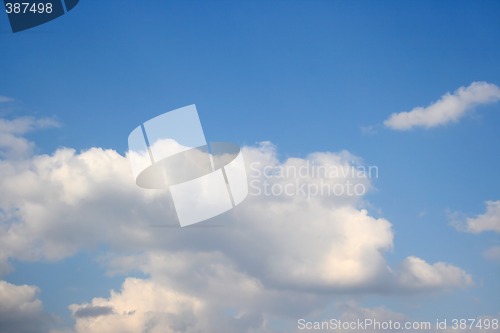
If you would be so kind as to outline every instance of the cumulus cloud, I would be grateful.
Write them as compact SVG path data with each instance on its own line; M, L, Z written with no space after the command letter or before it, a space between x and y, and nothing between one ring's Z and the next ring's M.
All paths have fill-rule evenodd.
M69 307L76 320L75 329L76 333L112 333L116 332L131 333L145 332L152 333L165 333L184 332L188 333L203 332L211 333L222 332L270 332L264 326L263 315L257 314L240 313L232 316L225 315L225 311L201 299L174 290L163 284L159 284L147 279L127 278L123 284L120 291L112 291L109 298L94 298L90 304L74 304ZM82 316L76 315L83 310L90 308L100 308L113 309L113 311L97 316Z
M33 286L25 285L16 285L0 280L0 333L8 333L12 332L23 333L39 333L48 332L53 319L43 311L41 301L37 298L38 288Z
M484 232L491 231L499 233L500 231L500 200L495 201L486 201L486 212L478 215L474 217L470 217L462 218L460 213L455 212L450 214L450 224L458 230L472 233L476 234Z
M120 331L125 333L150 332L185 332L189 333L200 332L238 332L259 333L283 332L283 328L279 329L269 327L266 316L248 312L244 313L233 312L229 315L223 316L202 300L188 296L148 280L128 278L124 283L120 291L112 291L110 297L93 299L91 304L74 304L69 307L73 313L89 306L100 307L105 303L107 308L115 308L120 310L101 317L76 317L75 333L103 333ZM286 325L286 332L310 332L325 331L317 327L329 328L333 331L334 326L341 327L343 332L358 332L362 330L370 332L416 332L423 331L440 332L444 330L435 328L435 318L430 321L417 321L401 313L393 311L383 306L375 307L367 307L359 306L353 302L339 303L335 306L335 316L332 316L332 311L320 315L316 313L313 320L306 316L298 315ZM483 316L482 319L491 319L491 316ZM391 325L392 329L387 329L387 325ZM333 323L329 319L336 319Z
M447 93L438 100L426 107L416 107L410 111L397 113L392 114L383 124L387 127L396 130L408 130L417 127L431 128L452 122L456 122L466 114L470 110L476 106L484 104L494 103L500 100L500 88L493 84L485 82L474 82L466 87L460 87L453 93Z
M32 155L21 158L0 160L0 208L2 223L0 227L0 262L5 268L11 259L31 261L42 260L59 260L85 249L93 249L104 243L110 251L100 260L112 274L130 274L138 271L147 275L149 279L126 279L121 291L112 293L108 299L95 298L91 303L71 306L79 332L106 332L106 323L116 331L131 332L153 332L161 327L183 332L205 331L266 332L268 316L289 317L311 312L328 304L333 293L382 293L433 291L471 285L473 279L461 269L448 263L428 263L418 257L409 257L394 269L389 267L384 254L393 248L394 233L388 220L371 216L364 206L364 194L372 188L369 170L357 167L363 160L345 151L340 153L322 152L280 161L275 147L268 142L256 147L243 147L243 154L249 174L250 193L245 202L228 212L196 226L179 229L176 213L168 190L144 190L136 186L127 158L112 150L94 148L81 152L62 147L50 155ZM283 192L265 192L266 187L297 189L297 196ZM339 191L310 194L321 187L326 189L335 187ZM348 192L349 187L367 190L359 193ZM12 125L20 133L25 133L21 125ZM158 314L154 308L162 309Z
M220 251L243 269L251 272L264 282L293 288L343 290L370 288L384 281L388 273L383 253L392 247L393 234L390 223L385 219L371 217L366 210L355 208L361 198L343 193L310 199L306 196L267 195L251 195L244 204L217 220L226 227L213 230L209 235L203 228L173 233L162 232L147 226L154 225L177 225L175 213L166 191L148 191L137 188L133 182L127 159L111 150L93 149L80 153L67 149L60 149L50 156L35 156L28 161L18 163L2 162L0 168L7 177L0 179L0 194L3 198L2 211L11 218L0 236L4 256L27 260L59 260L83 248L92 248L104 243L111 245L113 249L180 251L192 251L205 252ZM244 148L245 157L249 164L256 161L262 167L276 160L275 149L266 145L259 148ZM316 153L308 157L315 165L346 166L353 157L348 154ZM306 161L294 158L280 165L303 165ZM281 184L290 180L288 176L271 181ZM314 181L307 174L301 181L309 183ZM255 249L256 239L263 243ZM362 177L361 184L370 181ZM334 177L333 182L340 181Z
M141 332L189 332L200 331L200 327L196 328L191 326L196 325L195 319L202 306L200 300L167 289L150 281L138 279L129 278L124 282L121 292L112 291L110 298L94 298L91 304L77 305L71 305L70 308L76 320L76 332L88 333Z

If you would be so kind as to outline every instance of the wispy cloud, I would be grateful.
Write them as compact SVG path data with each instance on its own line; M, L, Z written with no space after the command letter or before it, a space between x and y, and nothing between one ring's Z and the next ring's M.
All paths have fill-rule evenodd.
M494 84L483 82L474 82L467 87L460 87L453 93L446 93L437 101L426 107L416 107L410 111L397 113L392 114L383 124L387 127L396 130L409 130L416 127L430 128L457 121L465 115L469 110L478 105L492 103L496 102L500 100L500 88Z
M468 232L476 234L489 231L500 233L500 200L495 201L486 201L486 212L475 217L470 217L464 218L460 217L461 213L451 213L450 215L451 225L455 227L457 230L462 231Z
M56 120L49 118L45 118L37 119L33 117L22 117L11 120L5 119L0 119L0 158L10 158L21 157L31 154L33 147L33 143L27 140L23 135L34 130L55 127L59 127L60 125Z
M0 103L3 103L10 102L14 101L14 99L6 96L0 95Z

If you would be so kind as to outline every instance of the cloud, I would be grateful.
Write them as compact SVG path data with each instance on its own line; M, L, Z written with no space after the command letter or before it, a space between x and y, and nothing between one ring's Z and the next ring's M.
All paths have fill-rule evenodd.
M251 333L292 332L313 332L319 329L307 329L306 322L310 325L324 325L334 331L334 325L346 332L357 332L364 330L371 332L418 332L423 329L434 332L444 331L435 327L435 317L430 321L415 320L401 313L393 311L383 306L371 307L358 306L355 302L337 302L334 307L320 312L308 313L301 312L295 313L285 322L282 321L282 329L277 329L269 324L271 317L265 313L269 306L263 303L258 311L251 310L241 311L223 307L210 301L188 295L163 283L159 283L148 279L127 278L119 291L112 291L108 298L94 298L90 304L74 304L69 307L73 314L87 308L112 308L117 310L102 316L75 316L75 333L105 333L118 331L128 333L151 332L184 332L188 333L201 332L247 332ZM237 286L244 293L248 289ZM389 324L395 329L387 330ZM488 315L479 318L494 318ZM346 324L353 325L350 329ZM410 330L406 327L416 327Z
M126 278L120 291L112 291L109 298L94 298L91 304L81 305L74 304L69 307L76 320L75 329L77 333L112 333L116 332L131 333L146 332L155 333L184 332L188 333L201 332L258 332L251 329L257 329L264 323L259 316L242 315L237 317L223 316L206 303L199 299L173 290L167 287L145 279ZM77 313L89 308L111 308L115 311L98 317L94 316L78 316Z
M0 95L0 103L5 103L14 101L14 99L9 97Z
M53 319L43 311L41 301L37 299L38 289L37 287L26 285L16 285L0 280L0 332L3 333L15 332L20 333L38 333L49 332L49 328L53 321Z
M365 208L364 195L373 187L366 169L355 167L363 161L349 152L317 152L304 157L280 161L275 147L268 142L256 147L243 147L243 153L251 184L249 196L241 205L226 213L194 227L180 228L168 190L144 190L136 186L127 158L110 149L93 148L80 152L67 148L60 148L50 155L36 155L0 160L0 201L0 263L7 267L10 260L38 261L59 260L85 249L94 249L104 244L108 250L101 260L110 273L128 275L138 271L146 275L147 279L126 279L121 291L112 293L108 299L95 298L90 303L72 306L78 332L106 332L102 323L108 323L117 332L155 332L160 326L183 332L202 331L266 332L269 317L292 318L324 308L330 302L332 294L385 294L426 292L470 286L473 280L462 269L447 263L429 263L412 255L395 268L390 267L384 255L393 248L394 229L388 220L371 216ZM265 187L277 189L292 189L296 195L279 192L265 193ZM348 192L349 188L364 189L358 194ZM22 133L23 126L8 123ZM343 191L328 192L334 187ZM325 194L315 191L324 188ZM156 313L153 308L163 309Z
M155 332L161 330L161 318L176 317L180 325L188 323L178 317L182 315L194 320L196 307L200 307L196 300L167 289L145 280L129 278L124 282L121 292L112 291L110 298L94 298L90 304L77 305L73 303L70 308L76 321L75 332L97 332L102 333L111 332ZM82 311L89 309L102 308L114 310L98 316L81 316ZM171 324L167 323L163 328L163 332L172 332Z
M458 287L471 286L473 283L471 276L462 270L456 267L446 263L440 262L431 265L419 258L411 256L405 259L401 265L400 272L401 275L400 282L403 286L411 286L411 288L425 288L423 289L435 288L439 289L446 288L453 288Z
M461 217L462 214L456 212L450 214L450 224L458 230L476 234L484 232L491 231L499 233L500 231L500 200L495 201L486 201L486 212L475 217L467 217L465 218Z
M26 139L23 135L36 129L41 129L60 126L58 122L50 118L37 119L33 117L22 117L11 120L0 119L0 159L5 158L11 159L29 156L32 152L34 144Z
M466 114L470 110L476 106L484 104L494 103L500 100L500 88L493 84L485 82L474 82L467 87L460 87L453 94L447 93L437 101L426 107L416 107L408 112L393 113L388 119L384 121L384 125L389 128L396 130L408 130L417 127L431 128L452 122L456 122Z
M306 195L268 195L253 193L242 206L217 219L225 227L216 229L207 237L207 228L197 228L181 233L166 233L153 229L150 225L177 225L175 212L166 191L151 191L138 189L133 181L127 159L113 151L96 148L80 153L65 148L57 150L53 155L35 156L29 160L16 163L6 161L0 164L0 169L5 176L0 181L1 208L10 222L0 235L3 256L26 260L59 260L82 249L94 248L101 244L109 244L113 250L159 250L169 253L188 251L203 252L220 252L232 262L268 284L294 289L315 290L339 290L376 289L387 283L387 276L392 274L387 268L383 252L392 248L393 235L391 225L386 219L370 217L367 210L356 208L362 198L342 192L311 198ZM246 162L262 168L274 164L284 170L293 166L297 168L307 165L337 167L332 170L348 170L349 162L356 158L348 153L313 153L305 159L290 159L282 163L277 161L275 148L266 145L256 148L243 148ZM250 179L279 185L294 184L294 175L265 179L265 172L261 170ZM349 176L332 177L328 182L345 186L348 180L369 187L369 179ZM298 186L315 184L320 180L308 174L301 178ZM256 239L263 243L255 249Z

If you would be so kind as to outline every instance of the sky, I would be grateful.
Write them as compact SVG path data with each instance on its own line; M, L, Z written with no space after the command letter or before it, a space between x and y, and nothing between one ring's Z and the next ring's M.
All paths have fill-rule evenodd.
M474 324L500 320L500 173L500 1L212 1L150 1L146 3L124 0L117 2L81 1L74 9L49 23L13 34L6 15L0 13L0 333L161 332L310 332L298 322L375 320L405 322L447 321L446 329L430 328L429 332L500 332L500 328L452 327L454 319L474 319ZM207 141L228 141L240 145L251 190L245 200L235 208L194 227L180 228L169 190L145 190L136 185L128 157L128 136L135 127L160 114L195 103ZM361 194L256 194L266 183L282 189L288 184L339 184L344 190L348 181L366 190ZM378 171L365 177L270 176L258 171L291 169L316 165L333 170L350 170L353 165ZM368 332L412 331L369 328Z

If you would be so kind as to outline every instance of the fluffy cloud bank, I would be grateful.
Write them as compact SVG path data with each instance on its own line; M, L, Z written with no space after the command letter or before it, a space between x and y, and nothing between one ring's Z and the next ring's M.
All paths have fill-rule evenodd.
M168 190L142 190L135 185L127 158L110 149L94 148L81 152L62 147L50 155L18 155L0 160L0 220L0 266L6 274L11 259L37 261L62 259L84 249L92 249L104 244L110 250L102 260L111 273L126 275L138 271L147 275L148 279L126 279L121 291L112 293L109 299L96 298L90 303L71 306L78 332L104 332L111 331L134 332L181 332L268 332L267 321L270 317L290 318L317 310L329 303L332 294L367 293L390 294L398 292L412 293L464 287L473 284L471 277L462 269L447 263L430 263L411 255L395 268L389 267L384 254L393 247L393 232L391 223L385 219L371 216L364 206L363 196L341 191L310 195L267 194L255 191L237 208L196 226L180 229ZM243 147L243 153L250 179L255 187L263 190L266 183L276 187L309 185L345 187L359 185L370 190L370 178L352 172L352 161L363 162L351 153L314 153L304 158L278 159L275 147L266 143L256 147ZM37 124L35 120L12 125L14 121L4 122L14 138L23 139L22 134ZM313 171L297 174L282 170L307 169L312 167L333 172L319 175ZM11 146L3 149L15 153L17 148Z
M270 328L268 324L269 316L246 312L226 311L227 316L221 316L222 309L215 310L202 300L189 297L147 280L129 278L124 283L120 291L113 291L108 298L94 298L90 304L71 305L71 310L75 313L84 309L113 309L113 312L85 317L76 317L75 333L110 333L118 331L126 333L147 332L157 333L186 332L190 333L201 332L213 333L220 332L272 333L285 332L324 332L328 331L343 332L422 332L477 332L479 326L491 332L500 332L498 325L498 315L482 316L471 319L467 319L467 323L447 321L446 328L442 326L444 322L440 320L441 326L437 326L435 317L430 320L415 319L382 306L374 307L362 307L353 302L340 302L332 309L318 317L317 311L313 316L298 315L286 325Z
M466 87L460 87L453 93L446 93L437 101L426 107L416 107L410 111L397 113L392 114L388 119L383 122L385 126L395 130L408 130L417 127L429 128L457 121L465 115L469 110L478 105L496 102L500 100L500 88L493 84L485 82L474 82Z
M246 202L229 213L217 218L220 228L193 228L189 230L166 231L160 227L177 225L175 214L167 192L142 190L136 187L131 176L127 159L114 151L95 148L81 153L68 149L60 149L50 156L44 155L16 163L3 161L0 168L5 177L0 180L1 210L9 218L0 237L5 261L8 257L26 260L58 260L83 249L108 243L114 251L163 251L167 253L188 251L198 253L219 251L238 265L263 281L289 288L340 290L364 288L380 288L392 273L386 267L384 252L392 247L393 234L390 223L385 219L371 217L366 210L357 208L360 199L347 195L322 197L309 199L305 196L249 196ZM243 149L248 163L259 161L261 165L278 162L273 147L265 146ZM315 164L346 165L354 157L329 153L309 155ZM439 274L447 274L448 270L444 269ZM408 289L413 286L405 282Z

